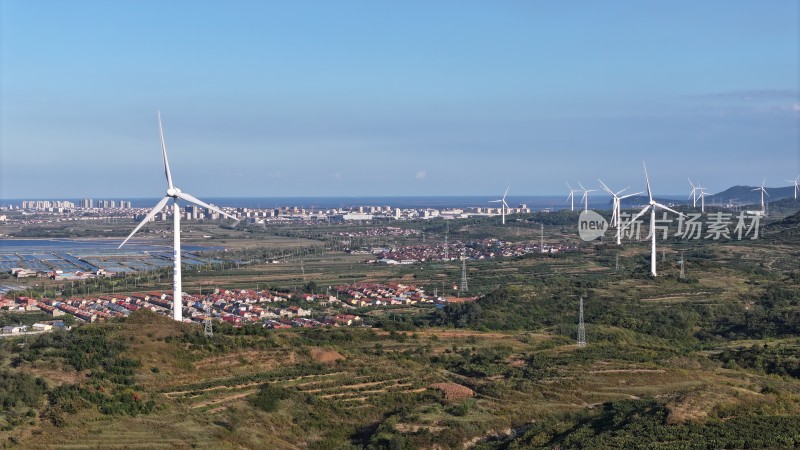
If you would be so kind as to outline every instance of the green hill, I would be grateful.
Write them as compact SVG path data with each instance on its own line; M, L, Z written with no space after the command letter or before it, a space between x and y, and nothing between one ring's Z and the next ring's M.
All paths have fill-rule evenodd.
M626 448L635 443L657 448L788 448L799 445L800 431L800 279L792 246L767 240L758 242L682 243L686 262L686 279L678 278L674 247L659 266L660 278L647 276L646 245L585 244L581 251L487 261L470 273L471 288L493 277L497 286L475 302L451 303L442 309L420 306L370 311L365 319L384 328L356 327L270 330L251 325L238 328L216 323L213 337L206 337L200 326L177 323L143 309L125 319L81 326L71 331L0 340L0 440L4 445L35 449L176 448L260 449L264 448L353 449L464 448ZM578 298L584 297L587 347L575 346ZM797 229L797 214L774 224L775 230Z

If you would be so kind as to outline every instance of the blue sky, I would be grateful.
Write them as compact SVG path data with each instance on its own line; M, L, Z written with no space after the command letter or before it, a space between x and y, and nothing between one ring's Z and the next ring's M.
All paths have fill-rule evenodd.
M647 160L656 193L688 193L687 175L715 192L736 184L782 186L800 173L798 1L640 1L567 2L533 1L274 2L148 1L43 1L1 0L0 39L0 198L157 197L165 191L155 112L161 109L175 184L198 196L498 195L510 184L512 194L562 194L565 180L595 185L597 177L614 186L642 186L641 160Z

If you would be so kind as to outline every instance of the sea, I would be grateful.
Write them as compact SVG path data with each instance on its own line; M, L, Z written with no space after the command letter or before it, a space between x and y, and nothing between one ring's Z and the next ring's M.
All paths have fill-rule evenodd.
M200 197L202 201L223 207L235 207L257 209L288 207L299 207L309 209L326 209L365 206L387 206L404 209L420 209L431 208L435 209L481 207L498 207L497 203L490 202L499 198L498 196L340 196L332 197ZM513 208L525 205L535 211L546 210L559 210L572 207L566 196L510 195L506 199L509 206ZM150 208L158 202L160 198L92 198L96 200L129 200L134 208ZM82 199L74 198L56 198L40 199L30 198L28 199L0 199L0 206L20 206L23 200L66 200L77 204ZM611 196L590 196L589 208L606 209L610 208ZM576 193L575 203L576 209L581 205L580 193Z

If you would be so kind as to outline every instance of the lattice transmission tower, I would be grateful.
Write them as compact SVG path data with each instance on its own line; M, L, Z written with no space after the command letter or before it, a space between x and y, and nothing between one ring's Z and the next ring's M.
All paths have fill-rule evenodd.
M206 337L213 337L213 327L211 317L211 309L210 305L206 305L205 310L206 316L204 322L204 333Z
M579 315L578 334L577 345L580 347L585 347L586 345L584 317L583 298L580 296L579 311Z

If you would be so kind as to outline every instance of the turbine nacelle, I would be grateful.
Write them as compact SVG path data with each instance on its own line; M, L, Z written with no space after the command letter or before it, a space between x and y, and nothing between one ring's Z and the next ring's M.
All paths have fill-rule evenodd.
M178 198L180 196L181 190L177 188L173 187L170 188L166 190L166 196L174 198Z

